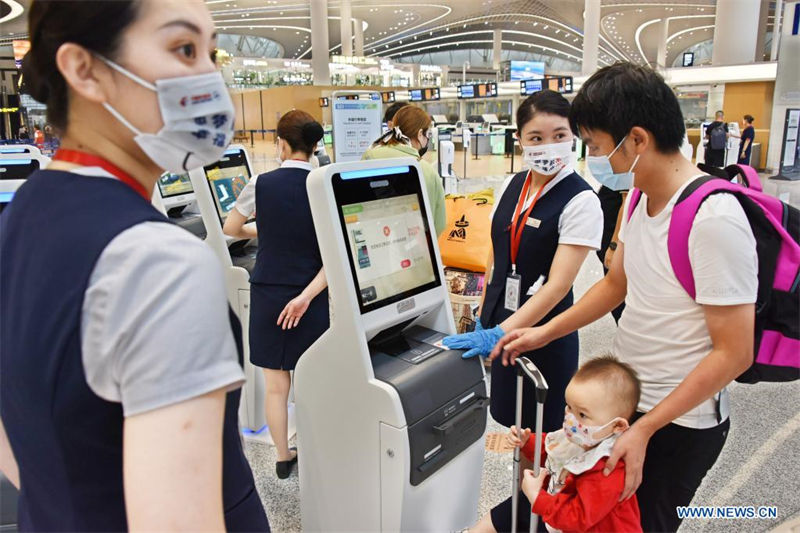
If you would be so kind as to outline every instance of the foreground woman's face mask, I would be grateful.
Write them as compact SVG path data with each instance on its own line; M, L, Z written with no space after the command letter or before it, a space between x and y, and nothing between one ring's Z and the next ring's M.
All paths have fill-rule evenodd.
M148 157L164 171L180 173L218 161L232 140L234 125L234 107L220 72L156 80L155 84L150 83L110 60L100 57L104 62L133 81L157 93L160 111L164 126L156 133L141 132L107 102L102 105L135 135L134 140Z

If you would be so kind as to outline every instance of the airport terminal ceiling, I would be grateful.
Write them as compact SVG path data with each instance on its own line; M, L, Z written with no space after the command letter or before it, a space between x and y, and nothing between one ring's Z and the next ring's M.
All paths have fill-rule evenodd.
M582 55L584 0L433 0L429 2L412 1L351 0L352 19L363 28L364 55L396 59L411 58L422 63L431 63L423 54L468 49L484 50L490 58L494 29L503 29L503 52L515 50L579 63ZM600 45L599 61L601 65L621 59L650 64L655 64L663 19L669 19L667 64L672 64L686 49L713 39L716 0L596 0L601 2ZM264 37L276 43L286 59L311 59L310 7L308 1L288 0L206 0L220 33ZM0 17L3 27L1 41L24 37L26 33L26 11L32 0L0 0ZM328 6L330 55L341 54L340 21L341 1L329 1ZM766 33L772 32L774 2L770 2Z

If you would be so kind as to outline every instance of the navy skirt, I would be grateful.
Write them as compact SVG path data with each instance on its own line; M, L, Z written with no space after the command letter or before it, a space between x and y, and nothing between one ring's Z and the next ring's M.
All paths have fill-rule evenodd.
M299 286L271 285L251 283L251 300L249 338L250 362L257 367L280 370L293 370L300 357L329 327L329 313L328 290L324 290L312 300L307 310L295 328L283 331L277 323L278 317L288 302L299 295L304 288Z

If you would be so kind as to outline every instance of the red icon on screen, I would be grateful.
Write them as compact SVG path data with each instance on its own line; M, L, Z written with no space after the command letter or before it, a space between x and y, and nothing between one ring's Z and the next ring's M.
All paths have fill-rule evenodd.
M411 266L411 261L408 259L403 259L405 260L401 261L401 267L405 269Z
M384 235L387 237L390 235L391 231L389 227L390 226L384 226L383 231Z

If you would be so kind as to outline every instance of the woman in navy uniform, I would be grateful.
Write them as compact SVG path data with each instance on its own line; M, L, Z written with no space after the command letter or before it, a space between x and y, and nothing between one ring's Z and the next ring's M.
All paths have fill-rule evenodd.
M284 115L277 124L278 152L282 167L251 179L238 198L235 208L227 218L224 230L228 235L248 238L259 237L259 246L255 267L251 277L251 307L249 337L251 363L264 369L266 388L265 402L267 423L278 454L276 473L282 479L288 477L297 459L296 451L288 447L287 404L291 382L290 374L300 357L329 326L327 286L306 190L306 179L312 167L309 161L319 140L323 137L323 127L304 111L294 110ZM256 219L256 230L244 224L254 214Z
M49 168L32 174L0 216L0 367L0 468L20 489L18 517L19 529L48 531L201 530L269 531L269 527L238 433L239 389L244 380L238 324L228 307L221 266L209 248L154 209L150 203L153 187L163 171L211 163L220 156L232 136L233 106L214 62L215 28L204 2L116 1L32 2L29 17L31 48L22 63L27 93L47 105L48 120L63 133L62 145Z
M487 270L491 275L480 309L480 323L473 332L447 338L443 341L450 347L467 350L463 356L487 355L504 333L523 325L543 324L573 304L572 285L589 251L599 249L603 227L603 216L598 198L586 181L574 171L572 161L573 132L568 120L569 102L557 92L546 90L530 95L520 106L517 113L518 138L523 152L523 161L528 169L506 180L502 188L492 216L492 252ZM526 354L542 372L550 387L542 421L544 431L557 430L562 426L565 406L564 389L578 366L578 337L576 333L553 342L544 348ZM505 426L514 424L516 396L516 368L503 366L498 358L491 366L491 413L494 419ZM480 530L509 531L511 522L511 498L496 507L478 525ZM523 396L522 428L535 428L536 405L533 387L526 381ZM530 512L521 493L520 526L527 530Z

